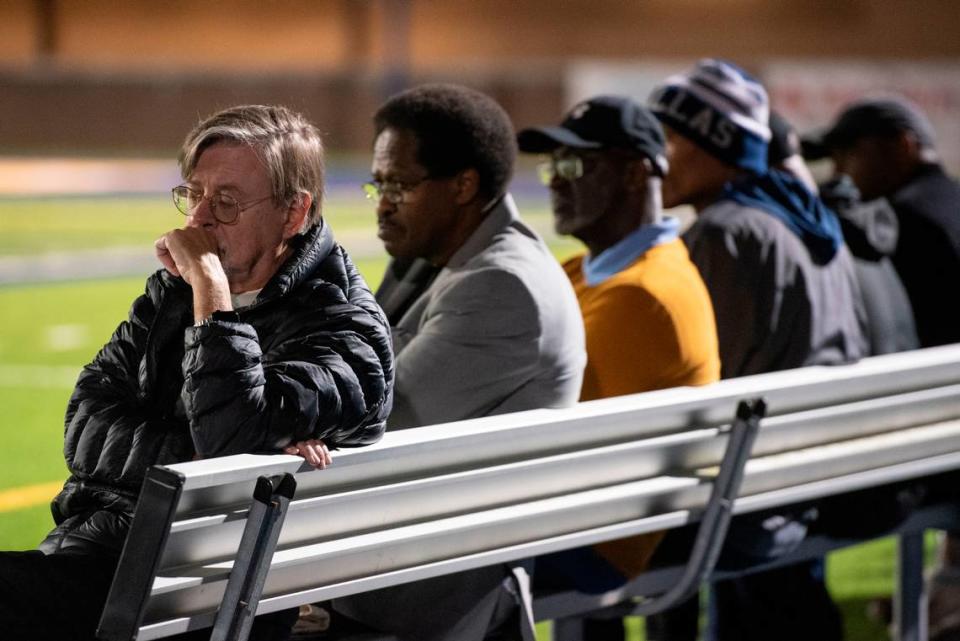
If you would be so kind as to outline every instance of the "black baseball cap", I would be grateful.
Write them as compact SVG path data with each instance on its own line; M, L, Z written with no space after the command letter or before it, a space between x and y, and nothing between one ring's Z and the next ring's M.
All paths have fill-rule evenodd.
M853 103L842 111L833 125L827 129L804 136L802 140L802 150L804 158L808 160L816 160L829 156L832 150L849 147L865 136L890 136L906 131L913 132L922 148L933 148L935 136L931 124L920 108L903 98L896 96L891 97L865 99Z
M579 149L623 149L638 152L651 160L659 175L665 175L668 166L665 154L665 138L660 124L648 109L630 98L622 96L602 95L579 103L570 110L560 125L529 128L520 131L517 137L519 150L529 153L548 153L561 146Z

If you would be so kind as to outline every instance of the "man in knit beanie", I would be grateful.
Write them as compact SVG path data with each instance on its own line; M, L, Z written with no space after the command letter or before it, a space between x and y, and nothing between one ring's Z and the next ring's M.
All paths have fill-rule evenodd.
M835 364L853 361L863 356L862 314L851 260L843 241L838 220L799 180L783 172L767 170L767 146L770 138L768 97L762 85L739 68L723 61L703 60L689 73L670 77L650 97L650 107L664 126L671 172L663 179L664 207L691 204L697 211L697 221L683 236L709 287L717 315L723 378L727 378L817 364Z
M723 379L805 366L848 363L866 355L865 320L851 256L845 247L837 218L801 181L789 174L767 168L769 103L766 91L758 81L733 64L707 58L687 73L671 76L651 94L649 106L664 126L671 172L663 180L664 207L693 205L698 218L684 236L692 259L701 272L713 302L717 321ZM714 629L719 640L841 639L840 618L823 584L821 562L799 564L715 585ZM748 558L757 561L759 547L771 541L780 544L788 532L804 533L809 514L782 514L764 514L734 523L721 564Z

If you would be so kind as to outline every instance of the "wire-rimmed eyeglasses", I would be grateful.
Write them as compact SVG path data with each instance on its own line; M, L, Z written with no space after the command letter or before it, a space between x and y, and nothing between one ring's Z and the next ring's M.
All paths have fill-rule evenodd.
M373 180L363 183L361 187L367 199L378 202L381 198L394 205L404 202L405 195L427 180L432 177L426 176L418 180L410 182Z
M575 180L583 176L584 170L583 160L578 156L569 155L571 156L553 157L537 165L538 176L542 184L548 187L555 177L569 181Z
M174 203L177 209L186 216L192 215L203 200L207 200L212 214L218 222L229 225L236 222L241 212L256 204L272 198L272 195L247 201L242 203L232 196L222 192L216 192L206 197L201 191L193 189L185 185L180 185L171 190Z

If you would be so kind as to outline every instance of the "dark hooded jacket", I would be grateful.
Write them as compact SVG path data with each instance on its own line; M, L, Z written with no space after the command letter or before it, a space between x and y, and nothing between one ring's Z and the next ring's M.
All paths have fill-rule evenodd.
M898 245L891 259L909 295L921 346L928 347L960 342L960 298L952 288L960 268L960 182L948 175L940 165L928 164L920 167L912 179L886 197L897 214L900 227Z
M327 226L322 224L299 236L290 257L259 294L252 305L199 326L193 325L192 290L184 281L161 269L148 279L145 292L94 360L83 369L67 409L64 453L71 475L52 507L57 526L40 547L46 553L72 548L115 554L120 552L146 470L151 466L240 453L275 452L292 441L319 437L330 447L367 445L381 438L392 401L393 363L388 323L363 280Z
M852 362L867 355L865 315L850 253L844 244L836 216L794 178L781 172L772 171L761 176L750 176L729 185L718 201L699 212L696 221L684 235L692 259L700 271L712 299L717 321L722 379L819 364L828 365Z
M892 263L891 256L897 247L899 227L896 215L889 203L882 198L867 202L861 202L859 191L848 176L840 176L820 186L820 198L837 213L846 243L853 255L855 268L866 312L871 356L914 349L920 346L908 294Z

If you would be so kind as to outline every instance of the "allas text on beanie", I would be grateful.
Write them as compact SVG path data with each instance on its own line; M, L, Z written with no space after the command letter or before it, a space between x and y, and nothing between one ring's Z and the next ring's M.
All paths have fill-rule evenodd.
M767 148L771 135L769 127L769 103L766 91L760 82L735 65L721 60L705 59L697 63L692 71L668 77L664 84L655 89L648 100L650 108L660 121L724 162L760 174L767 171Z

